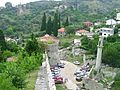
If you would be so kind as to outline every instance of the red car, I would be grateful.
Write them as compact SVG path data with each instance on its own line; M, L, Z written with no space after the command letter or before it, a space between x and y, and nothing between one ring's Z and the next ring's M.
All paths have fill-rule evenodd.
M55 82L55 84L62 84L63 82L63 78L60 76L55 76L57 77L53 77L53 78Z

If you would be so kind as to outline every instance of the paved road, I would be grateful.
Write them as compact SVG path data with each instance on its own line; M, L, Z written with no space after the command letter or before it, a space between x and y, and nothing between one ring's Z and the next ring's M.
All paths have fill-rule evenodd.
M66 83L65 82L66 87L70 90L76 90L77 86L78 85L75 85L80 83L76 81L75 78L74 73L77 68L77 66L70 62L66 61L60 61L64 63L65 63L65 68L62 68L61 71L61 75L66 78L68 79Z

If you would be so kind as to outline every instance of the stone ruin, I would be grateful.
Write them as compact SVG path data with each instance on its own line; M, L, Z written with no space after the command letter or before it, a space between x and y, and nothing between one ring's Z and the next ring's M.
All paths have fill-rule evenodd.
M60 62L59 54L58 49L58 43L52 43L54 44L49 44L47 50L48 58L50 66L55 65Z
M40 41L42 41L47 44L47 47L46 51L47 53L50 66L55 65L60 62L59 54L58 50L60 49L58 49L59 39L53 36L51 36L47 34L45 36L41 37L40 36Z

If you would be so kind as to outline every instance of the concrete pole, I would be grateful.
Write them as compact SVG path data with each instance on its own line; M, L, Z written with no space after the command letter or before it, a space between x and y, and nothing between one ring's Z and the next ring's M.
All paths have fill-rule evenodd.
M72 53L74 57L75 55L75 47L73 45L72 49Z
M101 66L101 61L102 53L103 43L103 39L105 39L101 36L99 39L99 41L97 47L97 54L96 63L95 70L98 71L99 71L99 70Z
M83 58L84 66L86 63L86 58L85 54L83 54Z

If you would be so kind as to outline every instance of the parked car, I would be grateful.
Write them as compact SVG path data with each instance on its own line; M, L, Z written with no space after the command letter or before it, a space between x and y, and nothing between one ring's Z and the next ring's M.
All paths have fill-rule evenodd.
M83 78L80 74L76 74L76 81L82 81L82 77Z
M63 78L61 76L57 76L53 78L55 82L55 84L62 84L63 82Z
M54 65L50 67L50 70L58 69L60 68L56 65Z
M74 75L79 74L81 73L80 69L81 68L77 69L76 70L74 74Z
M76 65L80 65L80 63L81 62L77 61L72 62Z
M57 63L57 66L60 68L64 68L64 63Z

